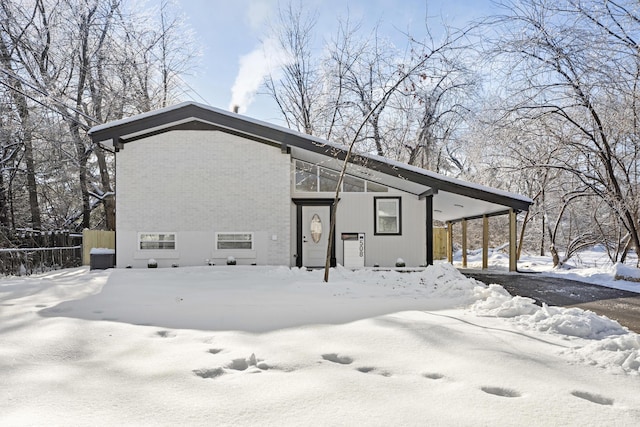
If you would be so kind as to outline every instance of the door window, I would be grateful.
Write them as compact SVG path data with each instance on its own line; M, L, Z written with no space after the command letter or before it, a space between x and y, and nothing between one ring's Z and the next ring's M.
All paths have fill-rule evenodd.
M322 223L320 218L318 214L314 214L311 220L310 225L310 234L312 239L314 243L319 243L322 235Z

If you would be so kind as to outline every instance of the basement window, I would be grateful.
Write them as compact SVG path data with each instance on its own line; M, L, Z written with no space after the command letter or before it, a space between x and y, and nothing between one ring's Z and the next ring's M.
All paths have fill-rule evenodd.
M175 250L176 246L176 233L152 233L144 232L138 234L139 248L141 250Z
M225 250L245 249L249 250L253 249L253 233L216 233L216 248L219 250Z

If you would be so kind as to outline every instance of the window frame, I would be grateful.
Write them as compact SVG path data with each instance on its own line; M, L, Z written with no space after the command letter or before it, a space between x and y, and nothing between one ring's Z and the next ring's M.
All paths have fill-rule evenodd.
M215 232L215 251L253 251L255 243L255 236L253 232L226 231L222 232ZM219 235L248 235L251 237L249 241L252 247L249 248L219 248L219 242L220 244ZM246 243L246 240L223 240L223 242L232 243Z
M365 180L366 186L365 192L370 193L389 193L389 187L383 184L378 183L373 181ZM370 185L372 185L375 189L375 186L377 186L381 189L377 190L370 190Z
M137 246L139 251L177 251L177 232L152 232L146 231L144 232L137 232ZM153 242L159 243L162 242L173 242L173 247L171 248L164 247L152 248L142 248L142 243L143 243L141 239L143 235L154 235L158 236L163 235L172 235L174 240L159 240L161 239L150 241Z
M374 235L386 236L391 235L397 236L402 235L402 197L398 196L391 197L389 196L385 196L383 197L374 197ZM389 232L379 231L378 228L379 211L378 202L381 201L397 201L397 215L395 216L397 219L397 231L393 232Z
M340 175L339 171L306 161L298 159L293 159L293 192L305 194L322 193L329 194L335 192L335 188L331 186L331 190L323 190L323 171L326 171L326 175ZM369 192L378 194L383 193L388 193L390 187L381 183L370 181L364 178L349 174L345 174L344 178L341 184L340 191L344 193L367 193ZM315 181L307 183L316 189L313 190L303 190L300 185L303 181L298 181L299 176L298 172L307 173L308 178L315 176ZM349 180L362 181L362 191L353 191L345 188L345 181ZM370 191L368 188L370 183L381 188L377 191ZM311 175L310 171L315 169L315 175ZM302 167L298 170L298 164Z
M311 163L295 159L294 166L294 188L296 192L305 193L315 193L319 192L319 179L318 166ZM299 171L307 175L309 179L313 176L315 177L315 185L311 182L307 183L307 185L311 185L316 190L307 190L303 189L301 185L304 181L304 179L299 181ZM303 168L298 169L298 163L300 163ZM315 175L310 173L315 169Z

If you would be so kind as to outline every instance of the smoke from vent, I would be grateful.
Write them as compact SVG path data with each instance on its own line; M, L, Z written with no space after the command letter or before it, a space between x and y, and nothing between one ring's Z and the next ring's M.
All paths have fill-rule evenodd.
M240 112L244 113L253 101L256 93L263 82L265 77L270 74L276 77L281 73L281 68L290 61L290 57L279 45L276 39L267 39L259 46L251 52L240 57L239 62L239 70L232 88L232 95L229 108L235 112Z

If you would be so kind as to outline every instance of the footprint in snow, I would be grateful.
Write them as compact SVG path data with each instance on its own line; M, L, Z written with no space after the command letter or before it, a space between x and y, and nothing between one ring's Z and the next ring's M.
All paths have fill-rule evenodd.
M373 372L378 370L374 367L370 367L366 366L364 367L360 367L355 369L358 371L364 373L368 373ZM387 371L379 371L378 374L385 377L389 377L393 374Z
M424 377L429 379L436 380L444 378L444 375L443 375L439 373L424 373L423 376Z
M571 394L576 397L598 404L603 405L613 405L614 400L600 395L594 394L588 392L576 391L572 391Z
M202 378L209 379L217 378L225 373L224 369L220 368L215 368L213 369L203 369L193 370L192 372L196 375Z
M323 354L322 357L323 359L331 362L345 365L350 364L354 361L353 360L352 358L348 356L339 356L338 354L334 353L329 353L327 354Z
M157 336L164 338L171 338L176 337L177 334L175 332L166 330L156 331Z
M233 370L239 371L243 371L249 368L249 363L246 359L242 358L238 358L231 361L226 367Z
M496 396L512 398L516 397L520 397L521 395L520 393L514 390L506 388L500 387L493 387L485 386L480 389L488 394L496 395Z
M212 348L208 350L209 353L214 354L214 355L219 353L223 351L223 349L216 348Z
M254 353L248 359L240 358L234 359L224 367L220 367L211 369L203 369L193 370L192 372L199 377L209 379L218 377L226 373L230 370L239 372L248 370L251 366L256 368L259 370L250 370L249 373L258 373L265 370L267 370L271 367L263 361L256 358Z

